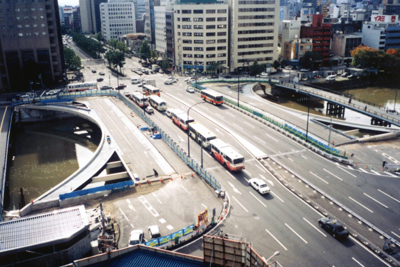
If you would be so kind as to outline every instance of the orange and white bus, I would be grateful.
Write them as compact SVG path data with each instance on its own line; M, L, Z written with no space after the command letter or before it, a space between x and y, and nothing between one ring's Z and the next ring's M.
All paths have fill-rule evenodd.
M182 111L177 109L171 112L171 117L174 123L179 126L179 127L185 131L187 131L188 128L188 124L194 122L194 119Z
M149 98L143 94L139 92L132 92L134 93L130 94L129 98L139 106L139 107L144 108L149 106Z
M222 94L219 93L215 91L208 89L206 89L201 91L201 97L202 99L215 105L222 105L223 103L223 98Z
M222 164L228 169L231 171L239 171L246 168L245 167L244 161L245 161L244 157L235 150L229 145L223 142L223 141L219 139L215 139L210 141L210 149L211 149L210 153Z
M149 95L155 95L160 96L160 89L152 85L146 85L148 84L144 85L143 86L143 94L148 96Z
M156 95L150 95L149 98L149 102L151 106L162 112L163 110L164 112L167 108L167 104L163 99Z
M210 146L210 141L217 138L214 134L205 127L199 123L197 122L191 122L193 123L189 123L189 128L188 126L189 134L192 139L199 143L203 145L203 147L208 149Z
M72 83L67 85L67 88L68 92L74 92L90 90L97 90L98 88L97 82L86 82L82 83Z

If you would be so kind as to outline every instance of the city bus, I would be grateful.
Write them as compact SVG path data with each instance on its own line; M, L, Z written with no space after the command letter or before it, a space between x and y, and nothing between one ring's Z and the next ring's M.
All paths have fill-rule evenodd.
M239 171L243 169L245 169L244 161L245 161L243 156L241 155L229 145L223 142L223 141L219 139L215 139L210 141L210 153L222 164L228 169L231 171Z
M130 97L132 101L136 103L139 107L144 108L148 106L149 105L148 101L148 97L144 95L140 92L135 92L131 94L130 93Z
M209 102L215 105L222 105L223 103L223 98L222 94L219 93L215 91L208 89L201 91L201 98L205 101Z
M68 92L74 92L90 90L97 90L98 88L97 82L86 82L82 83L72 83L67 85L67 88Z
M167 109L167 105L165 101L161 98L158 96L154 95L150 95L149 97L149 101L150 105L157 109L157 110L161 111L165 111Z
M143 86L143 91L144 95L155 95L160 96L160 89L152 85L148 85L146 84L144 85Z
M180 110L175 110L171 112L172 121L182 129L186 132L188 128L188 124L194 122L194 119L182 111Z
M205 127L199 123L197 122L191 122L193 123L189 123L189 128L188 126L189 134L192 139L199 143L203 145L203 147L208 149L210 145L210 141L217 138L214 134Z

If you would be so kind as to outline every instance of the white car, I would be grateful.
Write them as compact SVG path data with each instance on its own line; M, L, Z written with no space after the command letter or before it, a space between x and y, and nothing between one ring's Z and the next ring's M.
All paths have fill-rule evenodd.
M189 78L184 79L185 82L191 82L191 77L187 77Z
M166 85L170 85L174 83L174 80L170 79L168 79L164 81L165 86Z
M346 72L342 74L341 77L346 77L351 74L348 72Z
M253 178L248 181L248 182L255 190L262 194L268 194L270 191L270 189L266 183L260 179L256 178Z
M172 114L172 112L175 110L171 108L168 108L165 112L166 116L170 118L171 118Z
M145 111L149 114L154 114L154 109L151 107L149 106L145 108Z
M194 93L195 92L194 88L190 87L188 87L187 86L186 91L190 93Z
M129 247L132 246L139 244L141 244L145 241L144 238L144 234L142 230L134 230L130 232Z
M151 238L151 239L161 237L160 231L158 225L152 225L154 226L149 226L148 229L149 234Z
M328 75L330 76L326 77L326 81L335 81L336 79L336 75Z

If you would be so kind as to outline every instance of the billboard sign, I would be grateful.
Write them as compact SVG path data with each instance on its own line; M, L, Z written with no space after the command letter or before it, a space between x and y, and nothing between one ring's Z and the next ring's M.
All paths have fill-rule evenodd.
M371 21L374 22L391 23L397 22L398 20L398 15L375 15L371 16Z

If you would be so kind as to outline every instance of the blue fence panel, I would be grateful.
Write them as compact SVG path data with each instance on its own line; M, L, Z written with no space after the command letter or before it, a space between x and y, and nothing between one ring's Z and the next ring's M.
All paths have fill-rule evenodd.
M191 225L183 229L183 235L187 235L191 233L192 231L193 233L193 230L194 224Z

